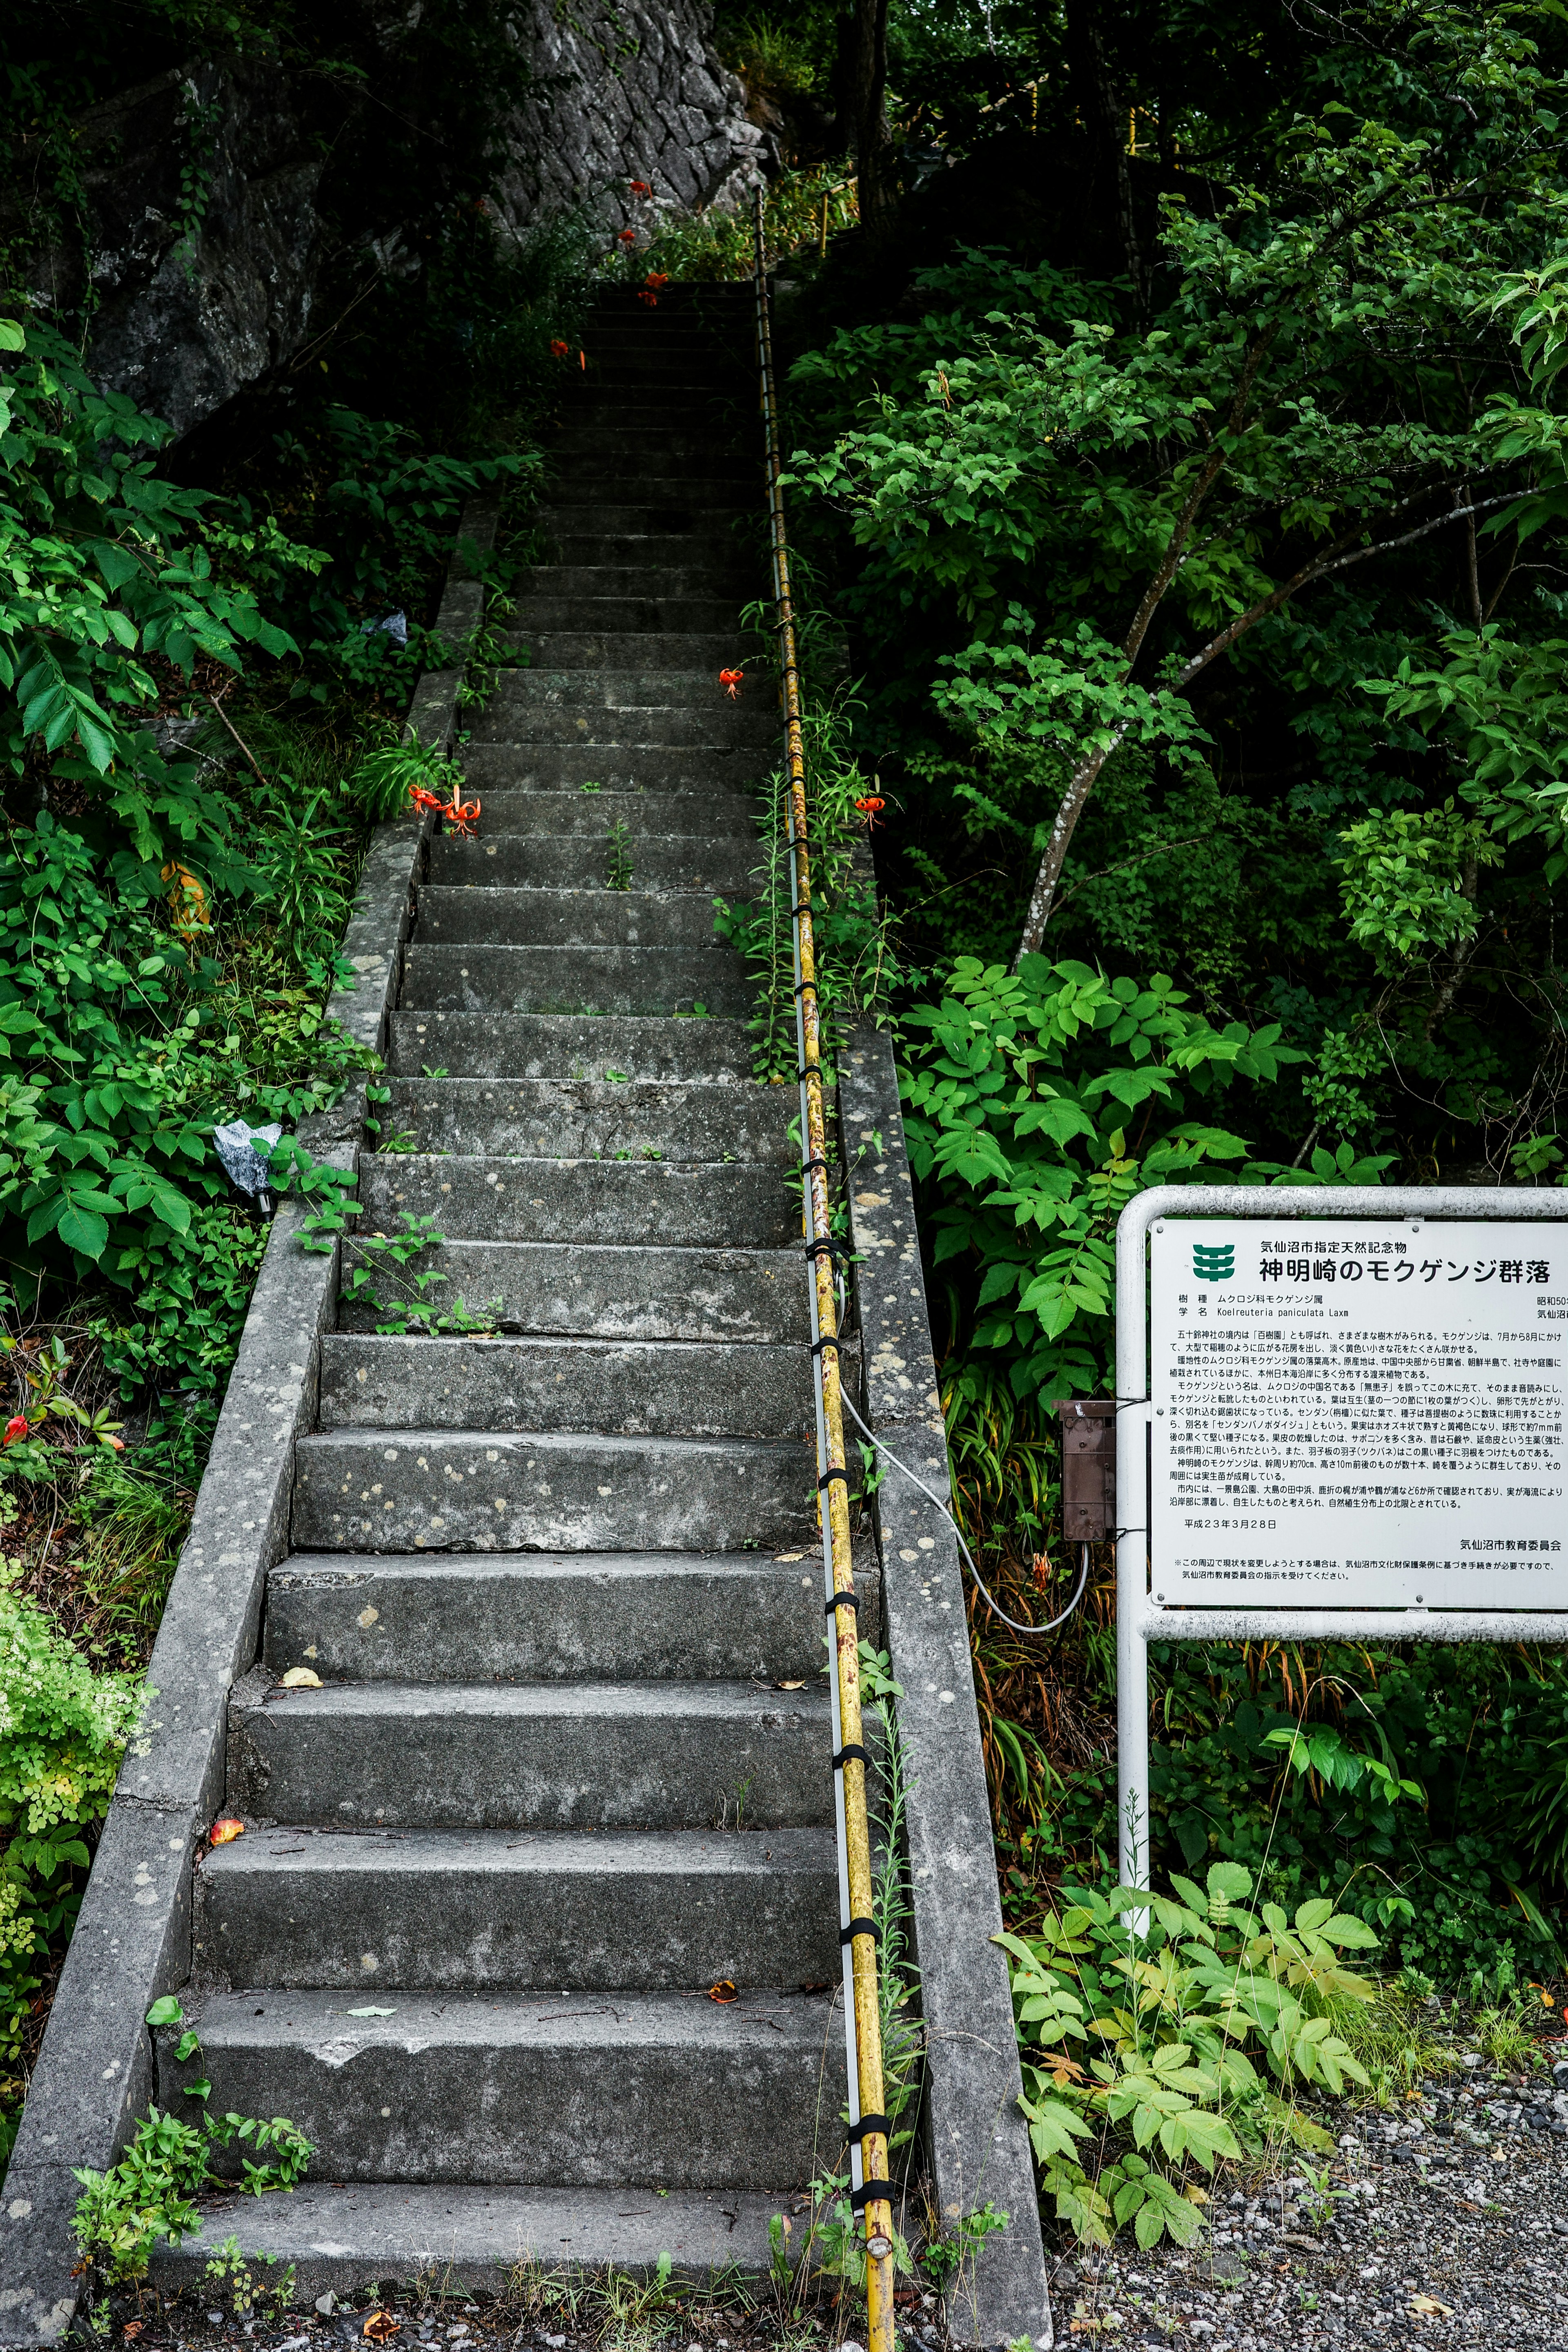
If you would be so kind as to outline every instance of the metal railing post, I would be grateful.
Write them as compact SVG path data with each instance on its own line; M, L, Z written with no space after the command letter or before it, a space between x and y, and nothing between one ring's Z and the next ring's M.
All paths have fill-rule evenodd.
M867 2263L868 2352L894 2352L893 2231L867 1788L868 1759L863 1746L847 1468L841 1409L838 1307L830 1221L825 1105L812 928L807 803L797 656L781 490L778 404L771 350L762 189L755 194L755 278L758 359L764 427L781 696L786 722L787 817L793 894L792 912L805 1244L810 1268L819 1494L826 1610L832 1630L833 1672L830 1675L849 2098L852 2210L863 2212Z

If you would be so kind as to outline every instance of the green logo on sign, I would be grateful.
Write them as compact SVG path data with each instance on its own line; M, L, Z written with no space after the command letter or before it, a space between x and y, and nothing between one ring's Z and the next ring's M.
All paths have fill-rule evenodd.
M1195 1277L1201 1281L1222 1281L1231 1279L1235 1270L1235 1244L1228 1244L1214 1246L1194 1244L1193 1248L1193 1270Z

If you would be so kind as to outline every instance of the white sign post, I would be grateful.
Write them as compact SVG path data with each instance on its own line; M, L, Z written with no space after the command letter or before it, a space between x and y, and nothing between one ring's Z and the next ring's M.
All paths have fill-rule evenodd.
M1568 1192L1493 1189L1166 1187L1138 1195L1121 1216L1117 1242L1118 1714L1121 1873L1124 1885L1149 1884L1147 1642L1278 1639L1568 1642Z

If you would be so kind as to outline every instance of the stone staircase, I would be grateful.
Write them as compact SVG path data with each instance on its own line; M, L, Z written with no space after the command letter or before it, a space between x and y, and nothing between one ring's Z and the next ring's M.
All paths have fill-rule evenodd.
M807 1307L791 1088L758 1089L749 1078L744 971L713 930L712 895L743 890L755 855L754 790L778 757L773 679L755 671L733 705L717 678L739 661L738 607L764 578L747 289L671 289L655 312L606 295L585 338L592 369L558 440L545 522L559 558L537 571L516 622L532 666L504 673L465 755L484 807L476 839L434 842L392 1026L382 1150L361 1164L366 1232L430 1214L444 1237L418 1265L444 1277L432 1303L491 1308L501 1337L380 1335L373 1308L347 1301L322 1347L318 1429L298 1444L291 1553L270 1574L258 1665L234 1694L227 1803L250 1827L199 1866L194 1926L201 2053L183 2068L161 2051L161 2100L204 2072L214 2109L296 2118L317 2147L307 2186L245 2209L245 2242L298 2261L303 2284L344 2285L435 2263L475 2285L517 2261L766 2267L768 2221L841 2156L844 2059ZM277 1677L304 1665L321 1686L285 1689Z

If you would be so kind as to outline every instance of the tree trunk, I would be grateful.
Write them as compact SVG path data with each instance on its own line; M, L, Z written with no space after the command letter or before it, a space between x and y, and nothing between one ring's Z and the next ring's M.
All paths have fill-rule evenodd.
M894 203L890 144L884 110L886 82L888 0L856 0L855 6L840 16L833 83L841 135L856 156L860 218L870 241L875 242L889 224Z
M1086 138L1090 166L1082 212L1092 242L1097 223L1108 217L1114 220L1122 260L1131 285L1135 319L1140 329L1146 323L1148 288L1136 224L1128 157L1128 120L1121 99L1114 87L1102 37L1097 0L1067 0L1068 50L1073 98Z

